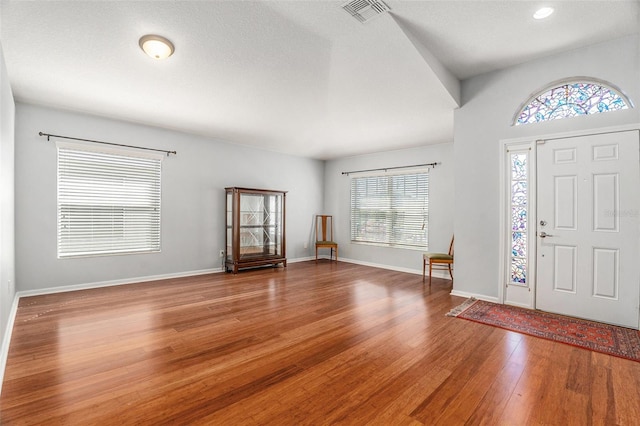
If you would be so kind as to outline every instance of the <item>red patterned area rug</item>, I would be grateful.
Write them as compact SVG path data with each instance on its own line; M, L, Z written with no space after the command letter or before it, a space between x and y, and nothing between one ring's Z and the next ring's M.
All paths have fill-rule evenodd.
M640 362L640 331L601 323L533 310L483 301L472 298L450 311L447 315L497 327L571 345L582 348Z

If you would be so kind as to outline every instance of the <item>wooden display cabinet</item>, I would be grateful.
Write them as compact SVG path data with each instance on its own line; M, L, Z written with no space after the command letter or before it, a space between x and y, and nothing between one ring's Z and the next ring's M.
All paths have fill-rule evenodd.
M276 266L281 263L286 267L285 218L285 205L286 191L281 191L233 187L225 188L226 194L226 247L225 268L227 272L237 273L239 269L270 265Z

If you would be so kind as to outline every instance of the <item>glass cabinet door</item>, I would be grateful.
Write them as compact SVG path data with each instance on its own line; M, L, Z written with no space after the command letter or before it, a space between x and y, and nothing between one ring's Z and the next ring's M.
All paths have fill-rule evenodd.
M280 225L281 221L281 196L270 194L240 194L240 258L243 259L255 256L272 255L280 255L281 239Z

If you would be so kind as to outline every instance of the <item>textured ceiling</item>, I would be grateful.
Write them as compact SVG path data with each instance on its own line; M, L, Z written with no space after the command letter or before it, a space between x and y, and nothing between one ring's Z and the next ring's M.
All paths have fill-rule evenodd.
M530 18L541 3L537 1L387 1L393 12L361 25L340 8L342 2L326 1L1 1L0 35L14 96L22 101L80 111L209 136L251 146L321 159L451 141L453 136L453 111L458 105L460 79L586 45L638 33L638 1L550 1L557 11L545 22ZM140 51L137 40L148 32L163 35L176 44L176 54L164 61L153 61Z

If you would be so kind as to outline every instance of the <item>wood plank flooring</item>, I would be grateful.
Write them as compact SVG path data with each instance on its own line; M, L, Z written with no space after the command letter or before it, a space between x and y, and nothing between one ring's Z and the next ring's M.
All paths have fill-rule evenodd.
M324 260L230 274L216 274L25 298L19 304L0 401L0 424L130 425L191 424L214 425L322 425L326 424L419 425L425 424L548 425L631 425L640 423L640 364L444 315L464 299L450 295L449 281L434 279L431 289L416 275Z

